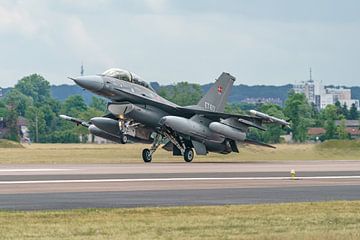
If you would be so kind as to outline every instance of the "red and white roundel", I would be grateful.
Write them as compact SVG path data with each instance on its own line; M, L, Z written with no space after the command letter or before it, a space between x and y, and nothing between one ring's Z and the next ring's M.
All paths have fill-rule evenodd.
M223 90L222 86L219 85L217 89L218 93L221 94Z

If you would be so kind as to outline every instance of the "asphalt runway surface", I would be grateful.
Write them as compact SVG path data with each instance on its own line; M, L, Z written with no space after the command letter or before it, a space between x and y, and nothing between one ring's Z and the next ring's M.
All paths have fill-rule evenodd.
M360 161L289 161L273 162L225 163L187 163L109 164L23 165L0 165L0 209L25 210L64 209L87 208L161 206L244 204L341 200L360 200ZM293 168L296 172L296 178L291 178L290 173Z

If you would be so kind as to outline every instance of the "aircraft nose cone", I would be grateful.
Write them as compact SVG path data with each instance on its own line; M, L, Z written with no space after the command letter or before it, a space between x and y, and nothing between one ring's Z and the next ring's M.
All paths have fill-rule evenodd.
M71 78L76 84L90 91L97 91L101 90L104 86L104 81L102 77L94 75L95 76L82 76L74 78Z

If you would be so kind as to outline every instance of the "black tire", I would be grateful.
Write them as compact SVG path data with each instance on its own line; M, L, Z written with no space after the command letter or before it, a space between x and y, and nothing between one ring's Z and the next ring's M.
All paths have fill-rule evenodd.
M120 140L122 144L126 144L128 139L126 135L124 134L122 134L121 139L122 140Z
M142 151L142 155L143 161L147 163L152 161L152 157L151 153L149 149L145 149Z
M190 162L192 161L194 157L194 153L193 149L189 148L188 148L186 149L185 150L184 155L184 159L186 162Z

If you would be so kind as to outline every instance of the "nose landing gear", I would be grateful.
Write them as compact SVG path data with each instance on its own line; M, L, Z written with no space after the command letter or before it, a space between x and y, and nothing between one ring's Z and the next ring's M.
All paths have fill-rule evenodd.
M130 121L120 120L119 123L120 137L120 141L122 144L126 144L128 141L127 133L128 135L130 132Z

